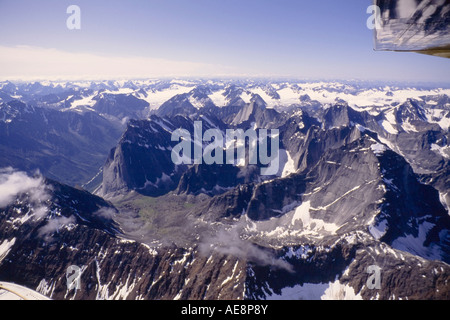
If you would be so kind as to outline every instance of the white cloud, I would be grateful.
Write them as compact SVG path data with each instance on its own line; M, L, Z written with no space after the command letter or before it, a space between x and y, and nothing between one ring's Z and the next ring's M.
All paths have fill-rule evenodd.
M102 207L97 211L92 214L102 218L109 219L113 219L116 215L117 213L115 209L106 207Z
M28 193L31 203L40 203L49 199L48 187L45 185L43 177L39 175L32 177L28 176L25 172L17 171L10 167L5 168L0 168L0 208L5 207L12 203L20 194Z
M58 230L63 227L71 224L75 224L77 220L73 217L75 216L66 217L62 216L63 217L57 217L49 220L47 224L39 229L39 236L43 237L47 240L51 240L51 235Z
M263 266L270 266L277 269L281 269L289 272L293 272L293 266L286 261L278 258L270 251L241 238L239 233L240 225L227 229L220 229L212 236L204 236L199 246L200 252L205 256L211 255L213 251L219 252L221 254L233 256L240 259L244 259Z
M224 66L184 61L177 61L147 57L126 57L104 56L88 53L67 52L55 49L27 46L18 46L12 47L0 46L0 67L2 78L12 80L36 80L40 79L57 80L76 80L83 79L87 80L106 79L129 78L165 77L178 76L202 76L231 74L232 68Z
M0 208L3 208L13 203L20 195L25 194L29 195L27 201L32 209L35 221L47 217L49 210L45 202L51 198L50 191L51 190L50 186L46 185L44 177L39 174L30 177L26 172L16 170L10 167L0 168ZM44 237L47 241L51 240L51 235L56 231L65 226L76 223L74 216L67 217L61 216L59 217L49 218L49 219L46 225L39 229L39 236ZM102 208L98 212L98 214L104 217L112 213L107 210Z

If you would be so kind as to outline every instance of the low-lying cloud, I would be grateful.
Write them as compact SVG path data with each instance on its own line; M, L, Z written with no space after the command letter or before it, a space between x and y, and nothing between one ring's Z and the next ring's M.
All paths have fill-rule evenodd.
M293 272L293 266L286 261L278 258L270 251L262 248L247 240L241 238L238 225L227 229L221 229L212 236L204 237L202 242L199 246L200 252L204 255L210 255L215 251L227 255L231 255L235 257L249 261L262 266L270 266L277 269L281 269L289 272Z
M109 220L113 220L117 213L117 212L114 208L108 207L101 207L100 209L93 213L93 215Z
M47 212L45 201L50 200L50 187L46 185L43 177L38 172L33 176L29 176L28 174L22 171L18 171L10 167L0 168L0 208L3 208L13 203L17 198L19 196L23 194L27 194L30 203L34 209L35 218L42 218Z
M56 217L48 221L47 224L40 228L38 234L40 237L44 237L46 240L50 240L53 233L58 231L61 228L68 225L77 223L76 222L76 220L74 216L67 217L63 216L59 217Z

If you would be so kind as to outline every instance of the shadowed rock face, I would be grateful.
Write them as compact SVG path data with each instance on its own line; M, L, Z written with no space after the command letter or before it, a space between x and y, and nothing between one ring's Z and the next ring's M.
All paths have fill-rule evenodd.
M204 193L212 195L220 194L236 185L236 183L245 183L245 176L238 177L240 171L239 168L231 165L218 165L214 164L206 166L199 165L195 165L186 171L181 178L176 191L178 193L182 193L195 194Z
M34 107L15 100L6 103L0 103L0 118L8 118L8 122L0 122L0 162L2 167L9 166L29 172L39 171L51 178L74 186L83 184L90 180L104 163L108 152L116 143L121 133L118 127L93 111L89 111L82 114L75 112L63 112L47 108Z
M171 152L172 148L177 142L171 141L171 133L179 127L193 130L193 123L184 118L179 116L169 121L169 120L154 116L149 120L132 120L128 125L127 129L121 138L117 147L111 150L103 170L103 178L102 193L105 194L135 189L144 194L153 195L160 195L176 188L179 179L184 170L186 170L185 166L176 167L171 158Z
M93 107L95 110L101 114L107 114L121 119L125 117L133 118L140 118L145 114L145 110L148 106L148 103L135 97L131 95L121 94L100 94L100 97L97 98L97 101Z

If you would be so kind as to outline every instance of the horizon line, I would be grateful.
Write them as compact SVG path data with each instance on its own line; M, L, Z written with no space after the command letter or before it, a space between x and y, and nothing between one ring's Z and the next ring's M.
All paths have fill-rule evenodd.
M75 77L61 78L39 77L32 77L28 78L24 77L0 77L0 83L8 82L15 83L34 83L39 82L62 83L89 82L97 82L140 81L179 80L202 81L272 81L276 82L291 81L306 83L322 82L327 83L339 82L350 83L378 83L382 82L386 84L403 84L426 85L439 85L450 86L450 82L439 80L434 81L428 80L401 80L360 78L318 77L304 77L284 75L253 75L242 74L238 75L207 75L201 76L179 75L155 76L130 76L108 77L85 77L81 78Z

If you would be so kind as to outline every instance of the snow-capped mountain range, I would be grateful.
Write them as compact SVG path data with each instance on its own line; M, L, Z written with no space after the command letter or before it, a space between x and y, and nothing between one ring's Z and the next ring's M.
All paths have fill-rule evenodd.
M306 81L284 80L271 81L266 79L258 80L251 79L231 80L183 80L179 79L165 80L155 80L97 81L62 82L51 81L28 83L13 83L9 81L0 82L0 99L4 101L15 99L56 108L77 110L81 106L92 107L105 95L131 95L148 103L149 110L156 110L165 102L177 95L188 95L190 103L196 108L200 108L211 102L218 107L230 105L237 99L248 104L254 95L259 95L265 102L269 108L296 106L301 104L317 102L323 105L336 103L345 101L352 107L362 108L390 106L404 102L408 98L420 100L424 97L429 96L450 95L450 89L449 85L439 86L428 84L406 84L394 83L387 85L383 83L355 81ZM436 104L436 101L429 101L430 105Z
M258 80L162 80L17 83L0 82L0 168L0 190L9 190L0 195L0 281L19 284L54 299L430 299L449 299L450 261L450 89L446 87L352 82L322 82ZM171 160L171 153L176 144L170 137L177 128L193 133L195 121L203 121L202 133L209 129L278 129L281 165L276 175L260 176L257 164L176 165ZM70 290L65 281L67 267L75 264L82 268L81 290ZM380 270L381 281L378 287L369 285L374 266Z

